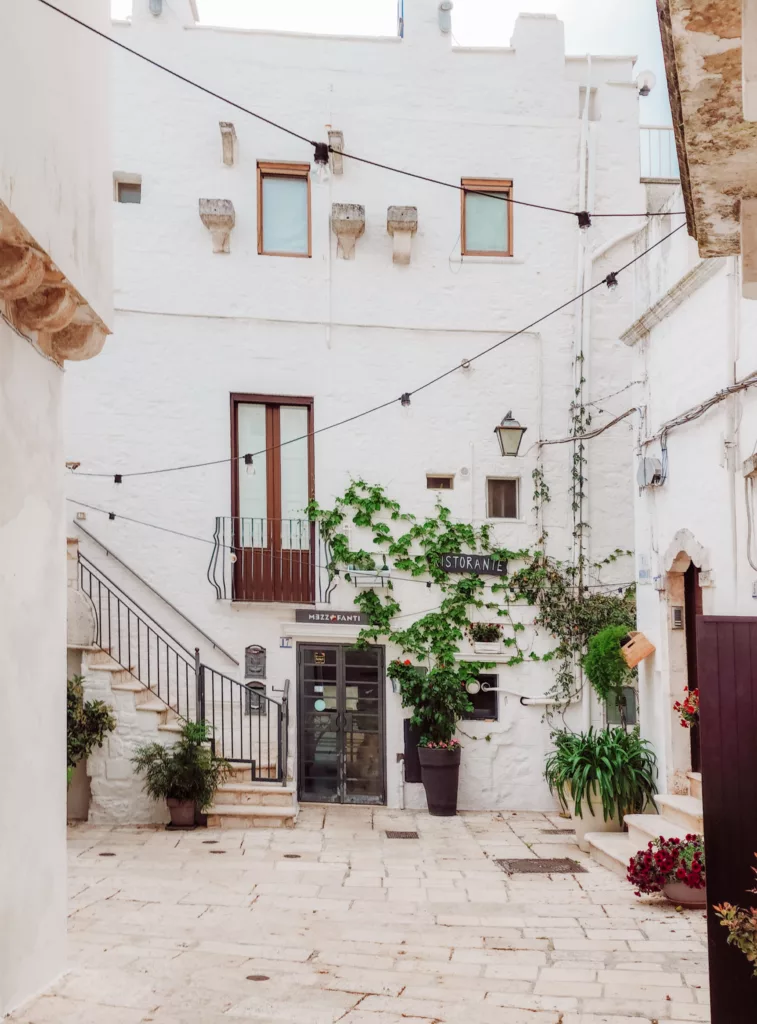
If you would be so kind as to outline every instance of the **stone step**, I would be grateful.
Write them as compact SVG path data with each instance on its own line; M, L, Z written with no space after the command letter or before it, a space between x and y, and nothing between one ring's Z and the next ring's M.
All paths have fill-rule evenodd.
M702 776L700 772L689 772L687 777L689 781L689 795L700 800L702 799Z
M142 683L129 674L125 672L125 678L111 683L111 689L115 691L121 691L139 693L146 689Z
M701 799L692 796L672 794L660 794L654 798L662 816L684 830L684 834L689 833L701 834L703 830L703 809Z
M625 815L624 821L628 828L628 835L635 852L641 849L646 848L650 840L662 836L667 839L672 838L684 838L687 831L678 824L661 815L643 814Z
M158 725L158 731L179 734L182 732L183 724L180 719L176 718L169 721Z
M246 782L229 781L219 786L215 792L214 803L218 805L235 806L276 806L293 808L294 791L292 787L273 787L269 785Z
M144 712L167 713L172 710L165 704L153 696L151 696L144 700L136 702L136 710L139 711Z
M627 873L629 861L638 850L633 845L628 834L624 832L598 832L596 833L588 833L584 836L589 845L589 849L592 859L606 868L625 878Z
M264 827L268 828L285 827L293 827L297 811L291 806L287 807L244 805L230 805L214 803L207 811L207 828L230 829L246 829Z
M252 767L248 764L244 765L233 763L231 765L231 773L229 777L229 782L252 783L251 775ZM256 764L256 775L260 778L268 778L275 779L277 774L277 767L275 763L264 764L260 763Z
M97 672L108 672L112 673L125 672L132 674L134 670L134 665L127 669L127 668L119 664L111 659L108 663L102 662L94 663L89 663L87 667L88 671Z

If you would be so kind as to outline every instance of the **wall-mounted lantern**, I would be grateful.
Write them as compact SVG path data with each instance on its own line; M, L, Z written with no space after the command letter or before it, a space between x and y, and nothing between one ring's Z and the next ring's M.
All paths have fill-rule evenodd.
M502 456L508 456L513 457L518 455L519 450L522 438L527 428L521 426L517 421L513 419L511 410L509 411L498 426L496 426L494 431L497 436Z

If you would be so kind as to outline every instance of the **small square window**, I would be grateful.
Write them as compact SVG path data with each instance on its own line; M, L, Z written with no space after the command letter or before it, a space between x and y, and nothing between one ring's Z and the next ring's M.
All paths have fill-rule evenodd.
M468 698L473 705L473 710L464 714L463 718L467 720L479 720L496 721L498 712L497 693L496 689L487 691L486 686L497 688L498 678L496 674L480 674L477 678L483 688L476 694L469 694Z
M426 483L427 489L434 489L436 490L445 489L452 490L454 483L454 474L441 474L433 475L427 474L426 479Z
M512 225L511 204L508 200L512 198L512 180L462 178L462 194L461 250L463 255L512 256Z
M625 708L625 722L626 726L633 726L637 725L638 718L637 711L637 697L636 690L632 687L624 687L622 691ZM621 709L617 700L612 697L606 702L607 722L608 725L621 725Z
M267 255L310 257L311 251L310 165L260 162L258 166L258 253Z
M489 518L495 518L518 519L518 479L487 479L487 514Z
M120 203L137 204L141 203L141 181L132 181L118 180L115 182L116 194L116 201Z

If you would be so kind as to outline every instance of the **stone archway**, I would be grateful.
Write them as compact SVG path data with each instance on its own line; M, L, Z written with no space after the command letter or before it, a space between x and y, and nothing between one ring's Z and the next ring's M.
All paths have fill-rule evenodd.
M695 643L691 613L687 606L687 577L691 586L691 566L699 570L698 576L711 574L710 553L688 529L679 529L663 555L665 623L668 638L665 692L665 713L668 720L666 743L667 750L668 784L672 792L688 793L688 774L692 769L691 734L682 728L672 708L675 701L680 700L688 687L690 672L695 661L692 657L692 647ZM676 607L681 609L683 628L673 628L673 611Z

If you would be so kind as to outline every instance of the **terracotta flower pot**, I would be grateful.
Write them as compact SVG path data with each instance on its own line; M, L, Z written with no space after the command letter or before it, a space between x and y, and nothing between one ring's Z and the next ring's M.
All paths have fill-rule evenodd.
M172 825L182 827L193 826L195 822L195 802L192 800L179 800L172 798L167 798L166 802L169 810Z
M705 909L707 904L706 895L706 889L694 889L690 887L684 882L678 881L666 883L663 888L663 894L672 904L688 909Z
M450 749L438 748L418 747L418 754L421 767L422 780L426 794L429 814L433 816L454 816L457 812L457 798L461 748L457 746Z

